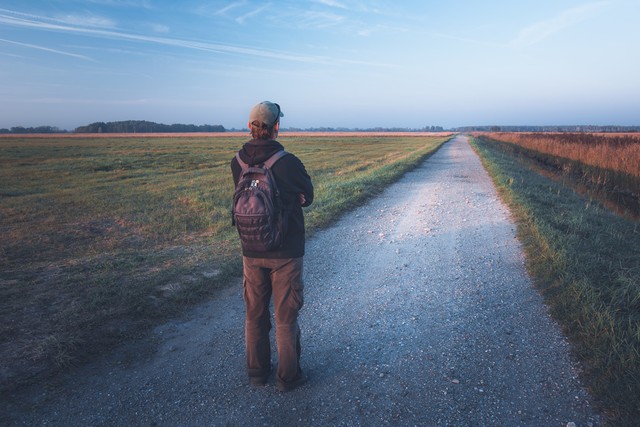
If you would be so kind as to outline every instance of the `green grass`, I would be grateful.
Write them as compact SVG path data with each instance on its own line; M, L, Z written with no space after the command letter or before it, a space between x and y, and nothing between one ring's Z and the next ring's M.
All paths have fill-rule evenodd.
M585 382L610 418L613 425L633 425L640 417L640 309L640 224L636 221L618 216L591 199L576 193L559 182L536 173L530 159L510 150L501 143L477 137L473 143L502 194L509 204L517 220L519 237L527 252L528 268L551 309L552 315L560 322L573 344L574 354L584 367Z
M204 299L242 273L238 235L230 223L230 208L233 189L229 162L244 140L240 137L110 138L52 138L0 138L0 359L6 368L0 379L0 390L25 380L79 362L145 330L149 326ZM342 213L367 200L433 152L448 138L438 137L340 137L310 136L302 138L282 136L281 142L304 162L316 188L315 203L305 210L309 234L330 224Z

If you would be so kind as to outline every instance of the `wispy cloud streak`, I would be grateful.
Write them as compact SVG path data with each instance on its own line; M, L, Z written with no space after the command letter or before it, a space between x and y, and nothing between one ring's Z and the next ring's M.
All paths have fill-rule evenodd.
M234 2L215 12L215 15L224 15L229 11L236 8L246 5L246 1L236 1L238 2Z
M320 56L312 56L261 49L257 49L218 43L195 41L173 38L135 34L114 30L68 25L57 20L0 9L0 24L36 29L44 31L53 31L70 33L110 39L116 39L143 42L173 47L217 53L233 54L306 63L336 63L370 65L384 65L382 64L372 64L358 61L332 58Z
M152 9L151 1L145 0L89 0L90 3L106 5L110 6L123 7L131 7L148 9Z
M57 18L57 21L71 25L90 27L112 28L116 27L116 23L110 19L98 16L92 15L66 15Z
M344 22L346 18L343 16L331 13L312 11L307 11L300 15L297 20L297 25L301 27L321 29L338 25Z
M553 18L535 23L521 30L517 37L512 40L509 44L511 47L517 49L529 47L539 43L551 36L567 28L586 20L595 15L598 11L609 3L608 1L601 1L586 4L581 6L566 10L560 13Z
M342 9L348 9L348 7L344 4L338 1L332 0L312 0L314 3L318 3L327 6Z
M271 7L271 4L266 4L239 17L235 20L240 24L244 24L245 21L249 18L257 15L268 8Z
M58 50L36 45L32 44L14 41L0 38L0 42L17 45L30 48L58 54L76 58L96 62L92 58L82 55Z

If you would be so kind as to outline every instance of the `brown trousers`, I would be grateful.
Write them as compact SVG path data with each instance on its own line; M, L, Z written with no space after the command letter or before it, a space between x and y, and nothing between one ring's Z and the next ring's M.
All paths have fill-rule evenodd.
M276 328L276 341L278 356L277 381L286 383L295 380L300 370L299 361L301 352L300 331L298 324L298 313L303 305L303 258L277 259L249 258L244 256L244 299L246 307L245 333L247 370L250 377L267 377L271 369L271 354L269 333L271 329L270 301L273 294Z

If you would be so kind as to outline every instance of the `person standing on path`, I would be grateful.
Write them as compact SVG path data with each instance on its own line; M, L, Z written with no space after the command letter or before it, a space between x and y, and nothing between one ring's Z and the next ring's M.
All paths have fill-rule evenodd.
M305 248L305 228L302 208L311 205L314 195L313 184L303 164L295 155L288 153L270 168L279 190L288 225L282 244L273 250L265 251L253 251L243 248L243 270L244 298L246 309L245 330L247 370L252 386L265 386L271 373L271 354L269 334L271 327L269 305L273 293L276 327L276 340L278 355L276 385L279 391L289 391L305 383L307 379L300 366L301 347L298 314L303 305L303 259ZM282 113L279 104L263 101L251 109L248 126L253 139L245 143L231 163L234 186L238 184L243 169L237 157L248 166L262 165L273 155L285 149L277 140Z

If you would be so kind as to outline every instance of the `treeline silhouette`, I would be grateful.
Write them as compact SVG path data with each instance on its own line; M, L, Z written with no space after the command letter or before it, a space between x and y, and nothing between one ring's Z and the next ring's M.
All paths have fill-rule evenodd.
M56 127L51 126L47 126L29 127L27 128L19 126L17 127L12 127L9 129L4 128L0 129L0 134L18 134L41 133L66 133L66 130L62 130Z
M221 125L208 125L176 124L168 125L148 121L128 120L129 121L106 122L97 122L84 126L77 127L73 132L76 133L180 133L203 132L224 132L227 130ZM48 134L69 133L69 131L52 126L23 127L19 126L8 129L4 128L0 129L0 134Z
M144 121L128 120L130 121L104 122L97 122L84 126L77 127L74 133L178 133L201 132L224 132L227 130L221 125L210 125L174 124L168 125L148 121Z

